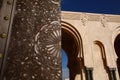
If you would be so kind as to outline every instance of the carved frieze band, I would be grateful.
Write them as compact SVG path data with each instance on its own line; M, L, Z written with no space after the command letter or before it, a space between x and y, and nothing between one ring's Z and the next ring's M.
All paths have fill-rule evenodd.
M105 27L106 23L107 22L120 22L120 15L115 15L103 14L99 14L89 13L85 13L81 12L83 13L79 12L67 12L69 11L65 12L67 11L62 11L62 17L60 18L64 19L77 20L81 20L82 17L82 22L86 23L84 22L89 21L101 21L101 22ZM83 19L83 17L84 17L84 18Z

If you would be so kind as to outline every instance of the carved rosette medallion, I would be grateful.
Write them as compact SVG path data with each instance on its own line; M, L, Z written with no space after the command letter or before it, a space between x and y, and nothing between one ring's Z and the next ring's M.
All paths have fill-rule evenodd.
M34 49L36 53L36 55L41 56L42 59L43 57L43 61L40 62L45 63L46 63L45 65L54 69L59 69L59 64L61 64L59 60L58 62L58 57L60 61L61 57L61 34L60 23L58 21L54 21L50 23L50 24L42 26L42 27L38 33L36 34L35 39L35 44ZM52 63L48 63L49 60L53 62ZM43 52L44 54L44 55L42 54ZM54 68L53 66L54 64Z
M100 21L103 27L106 27L107 25L107 19L106 15L101 15L100 17Z
M82 21L83 26L85 26L87 22L89 17L84 13L82 13L80 17L81 23Z

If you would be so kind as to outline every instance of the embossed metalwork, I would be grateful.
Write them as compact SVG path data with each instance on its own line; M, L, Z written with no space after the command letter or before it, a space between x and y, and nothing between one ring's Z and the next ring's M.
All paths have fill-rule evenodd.
M10 19L10 17L9 16L5 16L4 19L5 21L6 19L6 21Z
M9 0L7 2L8 5L11 5L13 3L11 2L13 1Z
M0 35L1 38L6 38L7 34L6 36L6 33L3 33L1 34Z
M7 2L8 0L3 0L2 5L2 7L0 9L0 52L2 56L1 55L0 64L0 80L3 80L3 72L5 67L5 63L8 47L9 43L10 35L12 24L14 14L15 6L15 1L17 0L10 0L11 1L11 5L7 5ZM5 39L2 39L3 38Z
M7 80L61 80L61 36L60 17L60 6L59 8L60 2L57 0L17 0L15 13L15 17L14 17L12 30L11 34L11 38L9 47L6 62L6 67L4 73L4 79Z
M59 69L59 66L60 62L56 59L61 58L61 38L60 23L58 21L54 21L52 22L48 25L46 25L42 26L42 27L38 33L36 34L35 39L35 44L34 49L36 53L36 55L41 56L41 58L42 58L45 60L41 63L45 63L46 62L47 64L45 65L48 66L54 69ZM54 62L52 63L47 63L50 59L52 61ZM47 53L44 55L38 53L40 53ZM53 67L53 65L55 66L57 67ZM47 55L46 56L46 57L43 56Z
M0 53L0 60L2 57L2 53Z

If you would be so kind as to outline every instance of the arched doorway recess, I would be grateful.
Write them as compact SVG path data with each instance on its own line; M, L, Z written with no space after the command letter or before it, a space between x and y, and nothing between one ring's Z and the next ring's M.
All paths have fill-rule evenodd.
M115 51L117 56L118 57L116 62L117 64L119 75L120 77L120 35L119 33L115 39L114 44Z
M79 33L75 28L73 28L75 27L70 24L62 21L61 23L62 29L61 28L62 32L62 49L64 49L68 58L68 62L67 66L69 69L70 80L75 80L75 76L79 74L81 74L81 62L79 57L78 59L78 55L82 55L82 42L81 37Z

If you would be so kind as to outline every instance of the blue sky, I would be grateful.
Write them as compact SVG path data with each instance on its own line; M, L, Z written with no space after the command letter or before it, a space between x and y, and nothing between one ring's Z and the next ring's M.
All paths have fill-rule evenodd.
M62 61L65 61L63 62L62 62L63 68L66 68L66 65L68 61L67 56L64 50L62 50Z
M61 10L64 11L70 11L83 12L98 13L113 14L120 14L120 0L61 0Z
M62 50L62 73L63 77L62 75L62 80L64 80L64 79L69 77L69 71L67 67L67 65L68 61L67 56L64 50Z

